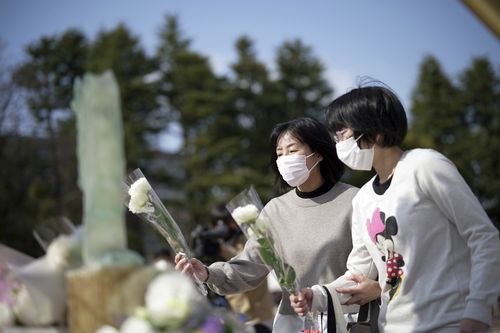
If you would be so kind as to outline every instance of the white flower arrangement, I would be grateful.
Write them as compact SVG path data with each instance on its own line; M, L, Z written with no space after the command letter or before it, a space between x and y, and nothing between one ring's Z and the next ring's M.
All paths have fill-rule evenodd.
M106 325L101 327L95 332L98 333L120 333L120 331L114 327L112 326Z
M14 309L16 304L16 298L19 291L20 286L20 282L11 274L11 267L5 262L0 262L0 332L2 327L11 326L15 324L16 318Z
M145 319L138 317L133 316L127 318L122 325L120 331L120 333L155 333L156 331L151 323Z
M61 235L51 242L47 249L47 253L46 254L48 263L53 269L58 270L63 270L68 267L69 263L68 260L70 255L70 251L72 246L72 242L69 236Z
M39 326L50 325L63 322L65 316L66 302L66 290L64 286L65 276L65 271L72 267L78 267L81 263L81 244L84 230L80 227L73 230L72 234L68 235L62 234L50 241L47 246L45 255L28 263L20 267L16 267L12 269L12 277L16 279L17 285L15 288L15 301L12 305L12 309L18 322L24 325L35 326Z
M145 297L145 307L153 324L157 326L166 326L170 323L176 325L187 319L195 304L201 302L201 296L193 287L192 282L176 272L168 274L162 274L152 281L148 288Z
M13 325L15 322L15 316L10 306L5 303L0 303L0 328Z
M155 277L149 284L145 296L145 305L136 309L134 315L126 318L118 329L108 325L100 327L95 333L153 333L176 332L219 333L246 333L245 327L229 314L211 307L207 300L198 293L191 280L176 270L162 273Z

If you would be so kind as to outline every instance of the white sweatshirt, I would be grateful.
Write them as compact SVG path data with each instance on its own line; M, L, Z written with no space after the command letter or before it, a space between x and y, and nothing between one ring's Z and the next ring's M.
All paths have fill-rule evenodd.
M353 200L353 249L347 263L348 271L373 277L374 273L367 257L371 258L377 267L382 294L382 305L380 310L379 325L381 332L394 333L417 332L457 332L461 320L468 317L491 325L491 314L500 293L500 241L498 232L474 195L451 161L439 153L429 149L416 149L405 152L396 167L390 187L380 196L373 191L373 179L364 185ZM313 289L316 300L312 306L323 306L322 294L316 285ZM329 287L333 293L335 287L332 283Z

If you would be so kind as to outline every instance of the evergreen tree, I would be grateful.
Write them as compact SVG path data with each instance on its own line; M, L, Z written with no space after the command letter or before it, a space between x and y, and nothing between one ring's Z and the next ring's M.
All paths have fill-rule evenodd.
M324 77L324 67L320 60L314 55L311 48L306 45L301 40L298 39L284 42L279 48L277 54L277 67L278 71L280 88L285 102L283 106L287 113L287 120L293 118L303 116L311 116L321 121L324 117L324 108L331 98L332 94L332 89L329 85Z
M19 130L21 120L18 113L14 110L18 94L16 94L16 87L12 79L12 68L7 63L4 54L5 46L4 42L0 39L0 138L4 138L7 134L16 134ZM5 146L4 142L0 140L0 153Z
M277 82L270 80L268 70L264 64L257 59L252 40L246 36L242 36L236 41L237 59L231 67L234 74L234 78L232 83L234 94L233 106L237 117L233 122L233 126L239 126L241 130L238 151L240 164L238 165L240 173L246 175L235 183L234 192L241 191L243 187L247 187L253 184L265 200L277 193L272 187L273 177L270 167L270 145L269 138L272 128L278 123L288 118L283 105L283 99Z
M308 115L318 117L332 91L323 78L323 66L312 54L311 50L299 41L285 43L278 53L280 77L277 81L270 81L267 68L256 59L251 40L246 37L240 38L236 44L238 59L232 66L234 75L231 79L219 78L214 74L206 58L191 49L189 40L182 35L176 17L169 16L161 34L162 40L158 53L159 65L163 73L162 90L171 118L179 122L183 130L183 155L186 174L186 195L195 219L206 218L206 211L212 202L225 200L254 183L266 199L275 194L272 188L272 175L269 168L269 137L271 129L276 123L288 120L294 117Z
M457 90L453 85L451 81L442 70L438 60L431 56L427 56L420 66L420 72L416 87L413 91L411 113L413 118L410 128L410 138L412 138L415 146L422 145L434 148L446 154L451 153L450 146L457 142L457 136L462 124L457 100L458 96Z
M438 150L453 161L494 222L499 226L499 179L498 157L500 151L498 131L500 119L498 115L499 79L486 59L474 59L472 66L461 75L459 85L455 87L452 82L443 72L437 60L430 56L425 58L420 68L419 79L412 98L412 114L413 118L408 136L411 146L429 147Z
M99 74L109 69L113 71L118 83L120 91L121 105L124 128L126 156L129 170L142 167L146 173L148 166L147 160L151 157L151 139L165 127L167 123L164 115L158 105L156 98L156 90L154 84L147 82L146 77L155 70L155 62L147 56L140 44L138 38L133 36L125 25L121 24L109 31L101 31L90 49L87 65L87 71Z
M464 71L460 77L459 85L460 97L460 105L465 131L458 139L457 158L467 177L466 179L496 225L500 228L500 116L498 112L500 108L500 79L493 69L489 61L485 58L478 58L473 60L471 66Z
M50 156L46 139L38 139L28 137L30 130L26 125L32 121L29 112L23 112L23 105L19 102L22 96L20 93L21 87L17 86L13 77L12 67L7 65L1 46L0 48L0 159L2 163L0 170L0 187L2 191L0 195L0 215L2 219L0 226L0 242L30 255L35 256L42 254L42 249L36 242L32 234L33 227L49 216L53 216L57 212L56 202L53 197L52 188L47 182L47 176L53 174Z
M56 201L52 204L45 206L43 216L48 217L56 215L69 215L65 203L68 197L65 189L72 187L76 180L76 173L74 160L65 160L61 152L72 148L67 146L74 141L75 132L68 132L66 136L62 136L59 127L60 123L70 121L73 117L69 107L74 79L83 74L87 48L87 41L84 35L78 30L68 29L64 34L47 37L43 37L26 48L28 60L20 65L14 74L15 81L24 89L27 104L36 121L41 125L42 131L38 133L42 138L46 138L46 146L50 162L45 170L33 173L34 175L43 173L44 192L47 192L46 202Z
M190 41L181 34L177 18L173 16L167 16L165 24L160 34L160 45L157 55L157 61L162 73L162 79L160 85L160 94L164 100L164 106L168 111L169 117L179 123L182 129L183 142L182 155L186 178L184 185L186 196L185 204L192 216L191 221L207 221L208 217L207 213L210 202L214 200L212 194L216 190L213 185L224 181L217 177L226 170L220 163L226 143L219 140L214 140L214 135L231 135L227 132L221 133L217 121L221 112L227 112L227 102L226 93L224 89L225 81L216 77L206 57L190 49Z

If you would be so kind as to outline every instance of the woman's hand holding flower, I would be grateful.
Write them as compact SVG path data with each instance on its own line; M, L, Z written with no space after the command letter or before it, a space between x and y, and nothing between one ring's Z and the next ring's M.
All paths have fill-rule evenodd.
M290 295L289 299L292 307L297 314L301 316L305 315L310 311L312 303L313 295L312 290L309 288L302 288L297 295Z
M202 282L206 282L208 278L208 270L206 266L202 262L195 258L189 259L185 257L185 255L178 253L175 257L175 265L176 263L175 269L181 272L190 276L195 274L198 279Z

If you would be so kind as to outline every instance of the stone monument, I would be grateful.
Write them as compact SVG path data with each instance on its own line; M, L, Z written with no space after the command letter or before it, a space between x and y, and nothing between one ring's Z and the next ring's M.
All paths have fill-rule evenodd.
M76 114L77 134L77 150L79 173L79 185L83 193L83 216L84 234L82 252L84 264L81 268L67 272L68 290L68 316L69 330L73 333L95 332L101 325L112 324L127 312L127 308L134 308L137 304L129 298L130 293L126 295L122 286L130 276L140 270L143 260L138 254L127 249L124 197L122 183L125 177L125 159L119 88L112 72L107 71L101 75L88 74L76 81L74 87L74 97L70 106Z

